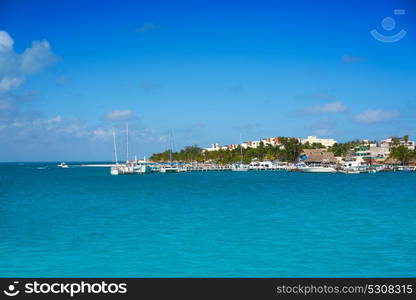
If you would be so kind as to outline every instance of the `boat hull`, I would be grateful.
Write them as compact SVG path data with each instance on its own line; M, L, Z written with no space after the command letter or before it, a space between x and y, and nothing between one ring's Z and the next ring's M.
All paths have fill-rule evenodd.
M162 173L178 173L179 171L179 169L174 167L170 167L166 168L161 168L160 171Z
M300 172L311 173L336 173L336 171L334 168L330 167L304 167L299 169Z
M244 172L248 171L248 168L233 168L232 171L240 172Z
M134 173L142 174L151 173L152 171L152 170L149 166L143 165L139 166L135 166L134 169Z

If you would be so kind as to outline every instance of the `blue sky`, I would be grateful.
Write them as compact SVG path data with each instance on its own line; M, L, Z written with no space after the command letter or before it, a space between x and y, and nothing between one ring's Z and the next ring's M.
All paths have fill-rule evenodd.
M0 161L61 160L112 160L111 128L116 127L121 150L123 146L125 122L130 123L131 152L141 156L165 150L169 128L173 130L176 150L191 143L206 147L215 142L225 144L238 142L240 133L247 140L271 136L299 136L316 135L344 141L355 138L379 139L393 135L408 134L416 139L416 22L415 1L258 1L124 1L2 1L0 7ZM386 43L376 40L369 32L374 29L387 36L396 34L402 29L406 31L404 38L394 43ZM386 31L381 22L386 17L394 18L396 27ZM395 15L393 9L405 9L405 14Z

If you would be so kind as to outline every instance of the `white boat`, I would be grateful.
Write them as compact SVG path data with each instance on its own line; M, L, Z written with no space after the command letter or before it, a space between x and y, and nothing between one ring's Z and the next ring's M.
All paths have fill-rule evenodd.
M301 172L312 173L335 173L337 172L335 168L331 166L325 166L321 165L323 166L307 166L299 168L300 173Z
M161 166L159 172L162 173L176 173L180 171L180 169L178 165L174 165L172 161L173 143L173 138L172 129L171 131L170 129L168 138L169 146L169 164L167 165Z
M340 172L346 174L351 174L370 173L374 173L376 172L375 168L371 168L370 166L366 165L362 165L361 162L355 161L348 161L344 163L339 171Z
M115 161L115 165L111 167L110 174L113 175L127 175L134 174L134 164L128 160L129 152L128 153L129 148L128 143L128 124L126 124L126 160L125 164L119 164L118 162L117 149L115 131L113 127L113 142Z
M111 167L111 169L110 174L113 175L119 175L119 170L118 166L115 166Z
M179 172L188 172L188 168L183 166L184 167L180 167L178 171Z
M134 173L143 174L150 173L152 172L152 168L151 167L146 160L146 158L145 156L143 160L137 160L136 156L135 156L133 168Z
M133 167L134 173L144 174L147 173L151 173L152 171L151 167L145 164L139 163L138 163Z
M179 172L179 168L177 166L173 166L169 165L167 166L163 166L160 168L160 172L163 173L175 173Z
M343 169L339 170L340 173L347 174L358 174L362 173L358 170L350 169Z
M110 174L113 175L131 175L135 173L134 171L134 167L132 165L128 165L120 164L122 165L118 165L111 167Z
M64 162L60 162L62 163L58 164L58 167L61 168L69 168L69 166Z
M236 164L238 165L233 165L231 169L233 171L237 171L241 172L241 171L245 172L243 171L248 171L249 169L249 167L245 165L241 164Z
M113 144L115 160L115 166L112 166L110 172L111 175L119 175L120 173L118 162L117 152L116 141L115 133L115 129L113 127Z

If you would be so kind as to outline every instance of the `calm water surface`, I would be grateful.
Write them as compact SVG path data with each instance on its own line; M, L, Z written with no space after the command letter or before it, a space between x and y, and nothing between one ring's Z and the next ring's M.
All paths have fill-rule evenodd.
M58 169L50 164L0 164L0 277L31 277L159 277L163 276L174 277L192 276L205 277L236 277L380 276L416 276L416 172L402 172L352 175L338 174L310 174L283 172L220 172L140 175L134 176L109 176L109 168L80 168ZM40 171L39 166L50 166Z

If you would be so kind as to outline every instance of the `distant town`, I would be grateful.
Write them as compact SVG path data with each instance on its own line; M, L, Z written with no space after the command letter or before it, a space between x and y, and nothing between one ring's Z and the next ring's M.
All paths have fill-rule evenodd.
M201 148L196 145L186 147L174 153L172 147L163 152L151 154L150 160L128 160L128 149L126 155L126 162L119 164L116 153L116 145L114 139L115 164L111 166L111 175L118 175L156 173L172 173L202 171L217 171L284 170L294 172L321 173L338 173L353 174L402 171L416 171L416 150L415 141L410 140L408 135L401 137L390 137L379 142L365 139L339 143L335 139L310 136L304 139L295 137L271 137L222 146L218 143L214 143L211 147Z
M369 164L416 165L416 151L415 141L410 140L409 136L397 137L389 137L378 142L371 140L355 140L343 143L338 143L334 138L320 138L316 136L308 136L307 138L287 137L271 137L254 140L246 141L239 144L232 144L222 145L218 143L213 143L210 147L204 148L200 148L196 146L189 146L177 152L172 152L171 149L161 153L155 153L150 157L151 161L158 162L179 161L188 162L192 161L203 162L210 162L222 164L229 164L239 162L247 164L257 161L291 162L302 161L306 163L315 163L319 164L326 163L342 163L346 161L353 161L364 164Z

